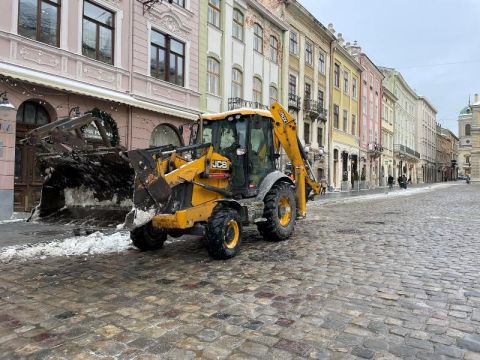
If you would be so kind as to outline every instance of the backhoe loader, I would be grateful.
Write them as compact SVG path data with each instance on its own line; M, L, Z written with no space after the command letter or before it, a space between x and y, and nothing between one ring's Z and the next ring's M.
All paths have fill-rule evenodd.
M63 119L36 129L27 135L25 142L43 149L38 157L45 179L40 203L32 214L32 219L51 221L78 221L85 223L101 221L103 225L124 221L134 245L141 250L155 250L162 247L168 235L178 237L187 234L203 236L209 255L216 259L227 259L237 255L241 246L243 226L254 224L265 239L275 241L286 240L292 235L297 217L306 217L306 202L309 195L318 194L320 190L297 134L295 119L276 101L271 106L269 111L244 108L217 114L202 115L191 129L190 145L175 147L171 145L127 151L119 147L109 146L108 136L100 120L90 115L72 119ZM88 123L94 123L104 142L102 147L90 149L82 135L82 130ZM287 155L293 169L294 180L279 170L281 154Z

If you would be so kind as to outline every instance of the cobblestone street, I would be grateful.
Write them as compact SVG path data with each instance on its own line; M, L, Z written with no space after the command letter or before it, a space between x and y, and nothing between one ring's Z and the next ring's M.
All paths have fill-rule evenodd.
M307 219L298 222L294 236L288 242L276 243L263 241L254 229L247 229L241 254L230 261L212 261L198 239L178 239L156 253L142 253L134 249L118 254L38 259L0 265L0 359L67 359L163 359L216 358L241 359L251 358L278 359L303 358L330 359L370 358L377 359L480 359L480 186L457 184L410 196L324 203L311 203Z

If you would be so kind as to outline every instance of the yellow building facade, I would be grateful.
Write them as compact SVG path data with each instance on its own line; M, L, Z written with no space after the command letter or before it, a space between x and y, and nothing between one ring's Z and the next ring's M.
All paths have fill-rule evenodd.
M331 139L329 146L330 160L330 166L329 183L332 188L345 191L357 187L357 181L361 180L359 170L360 155L359 150L359 104L361 86L360 82L362 67L347 51L344 46L341 34L338 34L337 40L332 43L331 52L330 85L331 93L329 107L329 116ZM333 27L329 25L329 30L333 33Z

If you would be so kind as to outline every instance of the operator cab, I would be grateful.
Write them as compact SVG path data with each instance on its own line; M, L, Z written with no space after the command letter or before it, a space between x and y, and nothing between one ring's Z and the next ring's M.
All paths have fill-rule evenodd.
M273 139L273 120L269 112L247 111L225 113L224 117L210 119L206 115L203 120L203 143L212 143L214 151L228 158L232 162L231 173L231 192L237 197L250 197L256 195L261 181L276 168L275 162L276 158Z

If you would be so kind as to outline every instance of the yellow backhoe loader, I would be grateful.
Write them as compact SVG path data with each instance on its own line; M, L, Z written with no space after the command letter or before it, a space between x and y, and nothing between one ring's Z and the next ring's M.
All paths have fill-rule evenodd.
M123 222L130 229L133 245L142 250L155 250L161 248L168 235L175 237L190 234L203 236L209 253L214 259L227 259L236 255L241 247L243 225L255 224L265 239L276 241L288 239L293 232L297 216L305 217L307 196L319 193L319 187L298 137L294 118L276 101L270 106L270 111L244 108L217 114L203 115L191 129L191 145L177 147L168 145L146 149L129 150L110 146L107 133L101 120L90 115L72 119L62 119L30 132L24 142L44 149L38 156L45 179L40 203L32 214L32 218L47 221L78 221L85 223L101 221L103 225ZM93 122L103 141L102 146L91 149L82 135L82 129ZM279 170L282 153L287 156L294 171L294 181Z

